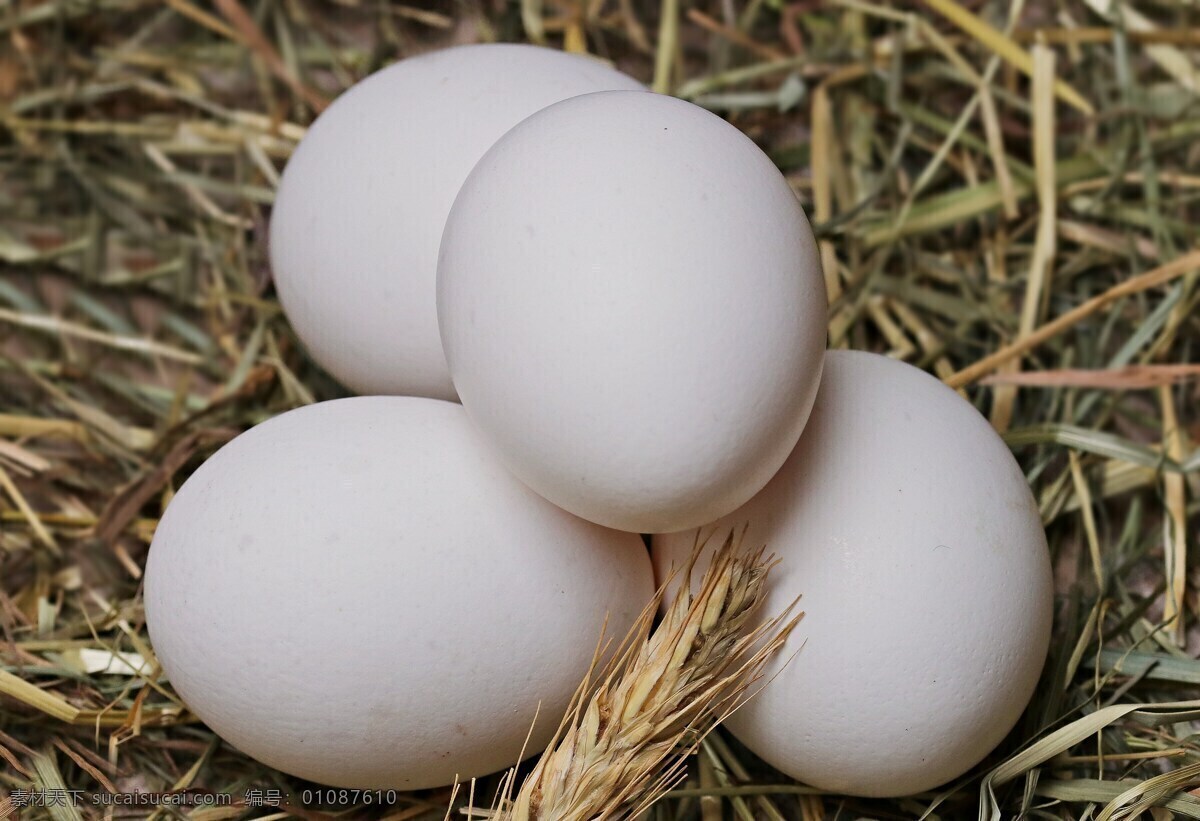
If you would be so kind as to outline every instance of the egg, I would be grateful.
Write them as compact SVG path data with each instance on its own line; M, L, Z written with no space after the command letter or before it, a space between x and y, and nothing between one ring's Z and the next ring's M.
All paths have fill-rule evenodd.
M171 683L190 709L226 741L269 766L317 782L351 788L419 789L483 775L516 763L537 714L536 727L525 750L532 755L547 743L590 665L607 617L607 636L621 638L653 595L652 571L645 546L638 536L600 528L557 509L516 481L486 449L458 404L424 398L358 397L308 406L265 421L224 446L188 479L168 507L153 538L145 573L145 613L152 645Z
M315 361L353 391L364 394L398 394L454 399L456 395L447 371L438 334L435 304L436 262L444 221L462 182L489 146L515 124L546 105L580 94L609 89L641 89L639 82L593 59L526 45L493 44L456 47L406 59L376 73L346 91L314 122L288 162L277 193L270 225L269 252L277 293L293 328Z
M464 406L516 475L553 503L594 522L629 531L670 531L703 524L733 510L762 488L792 450L806 421L818 385L826 330L826 294L813 234L797 198L769 158L735 127L691 103L647 92L613 91L584 95L548 107L515 126L486 153L465 182L446 222L438 265L437 310L449 368Z
M872 353L830 351L815 407L801 441L777 476L748 504L703 532L703 536L745 526L744 544L763 545L782 560L774 572L762 615L778 614L798 596L805 615L789 643L765 671L766 686L727 722L734 735L765 761L798 780L829 791L867 796L896 796L931 789L964 773L996 746L1016 722L1034 691L1049 645L1053 595L1048 549L1037 506L1015 459L984 418L960 396L917 368ZM691 554L695 531L654 537L654 560L662 577Z

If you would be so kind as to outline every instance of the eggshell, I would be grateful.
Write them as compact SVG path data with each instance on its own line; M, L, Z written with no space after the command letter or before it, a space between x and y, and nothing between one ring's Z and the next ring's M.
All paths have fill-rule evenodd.
M813 415L796 449L778 475L751 502L714 526L717 533L746 523L746 544L765 546L780 557L762 615L774 615L800 595L804 617L788 645L765 673L777 677L727 723L737 737L770 764L799 780L830 791L868 796L894 796L930 789L960 775L982 759L1012 728L1033 692L1047 652L1052 616L1052 585L1047 545L1035 501L1015 460L985 419L953 391L917 368L880 356L857 352L829 352ZM654 537L654 557L659 573L691 554L694 532Z
M652 596L652 572L644 544L634 535L602 529L557 509L520 484L487 452L459 405L423 398L369 397L328 402L285 413L240 435L201 466L174 497L154 536L145 574L145 609L152 644L173 686L197 715L227 741L268 765L307 779L343 787L417 789L482 775L516 763L540 702L540 714L527 753L541 751L587 671L608 612L608 635L622 637Z
M403 60L354 85L315 121L285 168L270 223L270 255L277 291L292 325L315 360L352 390L366 394L399 394L455 399L438 336L435 305L436 262L444 221L462 182L489 146L512 126L546 105L583 93L608 89L641 89L641 84L593 59L532 46L499 44L462 46Z
M797 199L775 166L746 136L718 117L685 101L644 92L611 91L580 96L544 109L515 127L484 155L460 191L444 231L438 275L438 313L444 347L461 401L515 474L548 499L591 521L630 531L675 530L708 522L736 508L759 490L782 464L804 427L818 383L826 328L826 295L813 235Z

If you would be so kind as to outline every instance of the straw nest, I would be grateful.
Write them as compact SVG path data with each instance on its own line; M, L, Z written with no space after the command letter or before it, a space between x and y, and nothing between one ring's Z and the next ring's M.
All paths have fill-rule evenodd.
M0 477L0 816L13 812L13 791L82 789L91 794L196 788L234 795L232 807L157 811L154 817L444 818L451 790L402 795L386 806L358 801L249 808L245 796L299 795L306 786L237 754L193 718L158 675L144 629L139 588L146 547L171 492L213 450L245 427L291 407L339 395L339 388L307 359L277 307L265 261L264 230L280 169L312 117L349 83L399 56L464 41L527 40L601 56L654 86L724 113L770 153L813 216L830 290L831 345L881 351L928 369L962 391L1003 432L1040 499L1055 562L1058 602L1052 652L1033 703L1002 747L965 777L937 792L890 801L821 794L768 769L721 730L702 735L728 705L720 664L690 693L697 722L676 738L645 724L641 750L672 739L665 756L628 762L624 809L646 806L652 819L934 818L1200 816L1200 660L1194 561L1200 505L1200 364L1200 206L1200 14L1193 4L963 0L781 2L777 0L537 0L398 3L237 0L44 0L6 4L0 11ZM553 755L509 778L512 817L532 817L583 789L578 755L612 756L591 702L581 696ZM634 719L660 706L632 698L639 685L614 670L599 704ZM689 614L673 611L665 628L630 645L627 670L650 664L661 636L680 636ZM502 783L491 778L456 792L451 818L471 801L487 807ZM105 812L64 806L22 810L22 818L102 817Z

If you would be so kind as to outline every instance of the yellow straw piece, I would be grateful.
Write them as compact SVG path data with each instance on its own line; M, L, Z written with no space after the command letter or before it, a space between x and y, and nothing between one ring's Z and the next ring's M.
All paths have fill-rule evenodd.
M52 694L6 671L0 670L0 692L65 722L72 722L78 717L81 711L58 696Z
M1033 56L1010 38L952 0L923 0L927 5L991 51L1026 75L1032 77L1034 73ZM1061 79L1054 82L1055 95L1085 115L1091 116L1095 113L1092 105L1075 89Z

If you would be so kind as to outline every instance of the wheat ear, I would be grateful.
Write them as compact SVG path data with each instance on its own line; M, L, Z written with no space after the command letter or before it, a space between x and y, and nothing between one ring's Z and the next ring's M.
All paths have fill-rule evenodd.
M669 583L664 585L633 628L597 686L585 680L552 743L515 795L503 795L491 815L498 821L590 821L634 817L686 776L686 759L712 729L750 696L761 680L764 665L782 645L803 614L788 618L793 607L751 629L749 624L766 593L766 579L775 562L760 549L742 552L740 535L730 534L716 551L696 593L685 582L656 629L650 628ZM698 540L691 560L682 574L689 582L697 559L705 545Z

